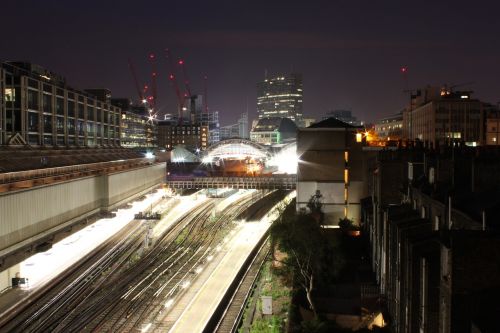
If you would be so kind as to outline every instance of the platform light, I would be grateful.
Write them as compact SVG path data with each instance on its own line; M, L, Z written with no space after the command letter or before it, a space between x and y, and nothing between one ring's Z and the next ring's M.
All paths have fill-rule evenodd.
M188 288L190 285L191 284L190 281L185 281L184 283L183 281L182 288L184 289Z
M153 323L147 323L149 324L145 324L141 329L141 333L142 331L143 333L148 331L151 328L152 324Z
M151 152L147 152L145 155L146 158L150 159L154 158L154 154Z
M169 299L164 305L165 308L169 308L173 305L174 301L173 299Z
M179 158L174 158L172 161L175 163L180 163L185 162L185 157L177 157Z

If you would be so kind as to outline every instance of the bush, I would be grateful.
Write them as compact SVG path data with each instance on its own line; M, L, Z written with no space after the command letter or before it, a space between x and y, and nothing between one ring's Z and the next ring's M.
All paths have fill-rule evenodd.
M347 218L340 218L339 221L339 227L344 231L359 231L360 229L360 227L356 225L355 225L353 221Z

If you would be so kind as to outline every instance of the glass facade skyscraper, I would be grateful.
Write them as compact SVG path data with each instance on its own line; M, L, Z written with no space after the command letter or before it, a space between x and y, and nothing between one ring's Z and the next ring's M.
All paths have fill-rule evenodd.
M299 125L302 120L302 101L303 97L302 78L302 74L293 73L288 75L281 75L271 78L266 78L264 81L257 84L257 109L259 119L274 117L285 118L289 118Z

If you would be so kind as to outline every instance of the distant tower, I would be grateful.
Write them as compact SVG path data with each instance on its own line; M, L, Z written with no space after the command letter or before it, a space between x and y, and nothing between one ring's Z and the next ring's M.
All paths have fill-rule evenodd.
M189 97L186 97L185 102L183 113L183 119L185 123L195 124L199 124L203 126L207 126L209 129L209 137L208 144L214 144L220 140L220 132L219 116L218 111L203 112L205 109L203 101L204 96L200 95L193 95Z
M249 137L248 118L248 113L245 112L244 114L243 112L238 120L238 133L240 138L248 139Z
M270 78L266 78L264 81L257 84L257 109L259 119L273 117L288 118L292 120L297 124L300 124L303 116L302 111L302 99L303 95L302 82L302 75L297 73L293 73L288 75L280 75Z

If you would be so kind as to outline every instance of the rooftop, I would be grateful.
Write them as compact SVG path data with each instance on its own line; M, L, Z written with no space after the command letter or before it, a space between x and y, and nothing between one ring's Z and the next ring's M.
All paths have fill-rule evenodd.
M354 129L359 128L361 127L351 125L335 118L331 117L318 122L313 124L308 127L309 128L345 128Z
M274 117L265 118L259 119L257 124L252 131L255 132L267 132L271 131L290 132L297 132L297 127L294 122L290 119L286 118Z

